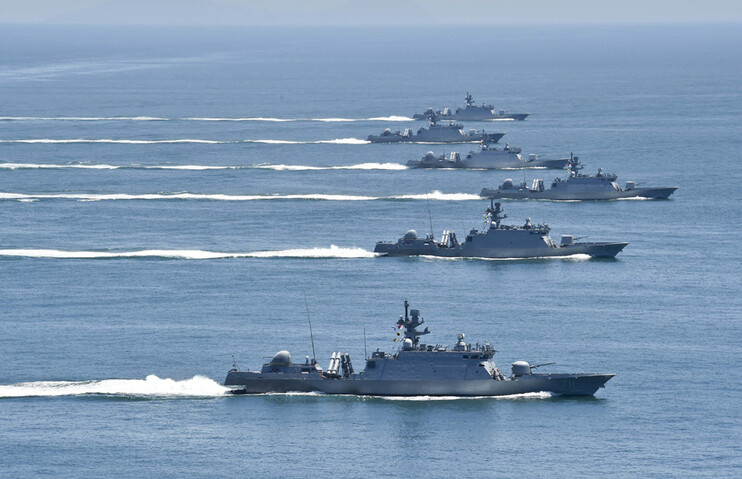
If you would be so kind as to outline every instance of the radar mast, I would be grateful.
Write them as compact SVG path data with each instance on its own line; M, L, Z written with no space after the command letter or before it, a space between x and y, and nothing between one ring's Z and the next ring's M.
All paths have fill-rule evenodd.
M415 309L409 310L409 303L406 299L404 302L405 312L404 316L400 318L397 324L405 327L405 338L411 340L416 350L419 343L418 335L419 336L431 333L427 327L422 331L415 330L424 323L424 319L420 317L419 310Z

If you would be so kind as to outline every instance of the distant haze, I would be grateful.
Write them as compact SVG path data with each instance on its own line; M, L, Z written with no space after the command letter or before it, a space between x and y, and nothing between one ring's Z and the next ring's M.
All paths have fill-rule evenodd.
M429 25L496 24L500 25L543 24L693 23L742 23L742 2L736 0L518 0L261 0L0 0L0 23L34 23L108 25L201 25L206 26L251 25ZM434 37L440 40L445 32L439 30Z

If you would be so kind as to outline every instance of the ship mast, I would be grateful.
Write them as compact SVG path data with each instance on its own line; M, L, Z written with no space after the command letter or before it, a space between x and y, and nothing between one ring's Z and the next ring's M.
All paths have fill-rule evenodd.
M419 343L418 335L419 336L431 333L427 327L422 331L417 331L417 328L425 322L419 315L419 310L415 309L409 310L409 303L406 299L404 302L405 312L404 317L401 316L397 324L405 327L405 338L411 340L416 350Z
M494 199L491 199L491 206L487 209L486 213L488 214L490 222L495 223L495 229L499 228L501 220L507 217L507 214L502 214L504 210L502 208L500 202L494 203Z

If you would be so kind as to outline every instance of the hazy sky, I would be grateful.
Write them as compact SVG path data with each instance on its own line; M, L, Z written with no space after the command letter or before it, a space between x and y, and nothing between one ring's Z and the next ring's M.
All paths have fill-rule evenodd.
M742 0L265 0L261 1L251 0L0 0L0 23L32 23L130 25L274 25L396 25L407 24L426 25L469 24L584 24L641 23L742 23Z

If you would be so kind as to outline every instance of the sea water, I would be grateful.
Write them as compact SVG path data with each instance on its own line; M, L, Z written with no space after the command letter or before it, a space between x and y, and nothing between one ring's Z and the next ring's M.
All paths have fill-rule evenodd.
M460 28L449 35L418 29L175 29L5 26L0 33L0 380L0 468L7 477L235 476L254 477L368 477L482 475L506 477L685 476L738 477L742 471L740 241L742 122L742 33L729 26ZM502 142L545 157L579 156L589 174L600 168L646 186L680 186L669 201L553 202L503 201L507 224L548 223L556 240L563 234L630 243L615 260L565 259L508 260L381 258L372 253L377 240L395 240L410 228L422 233L481 228L487 203L477 197L482 187L565 175L557 170L503 171L408 170L404 164L427 153L467 152L476 145L368 145L368 134L424 125L410 118L427 107L460 106L467 91L500 109L532 113L524 122L472 122L464 127L506 132ZM514 360L558 363L548 369L561 372L611 372L617 375L592 398L560 398L545 393L502 398L387 398L299 394L229 397L220 384L229 368L255 369L282 348L301 361L312 353L305 308L306 295L319 362L325 366L332 351L349 351L356 369L362 369L365 350L394 352L395 323L405 298L423 313L433 343L452 343L460 331L473 341L492 341L503 373Z

